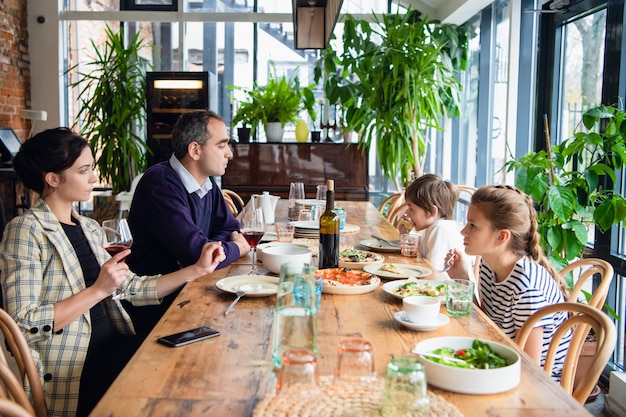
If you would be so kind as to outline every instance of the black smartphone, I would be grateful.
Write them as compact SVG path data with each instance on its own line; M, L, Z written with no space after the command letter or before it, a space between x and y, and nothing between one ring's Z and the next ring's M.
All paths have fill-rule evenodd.
M220 335L220 332L214 329L204 326L188 330L178 333L162 337L156 340L160 343L172 347L182 346L190 343L202 340Z

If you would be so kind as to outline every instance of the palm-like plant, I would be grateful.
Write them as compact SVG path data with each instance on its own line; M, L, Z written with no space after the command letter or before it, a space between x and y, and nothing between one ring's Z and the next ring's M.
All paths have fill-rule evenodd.
M81 89L77 97L81 107L76 116L76 124L80 125L79 131L87 138L96 155L96 163L101 181L110 184L114 194L129 189L133 176L145 170L147 164L145 154L147 150L145 138L140 135L146 119L146 72L149 67L148 61L139 54L144 45L138 34L125 47L123 30L116 34L107 26L105 43L101 46L92 41L93 55L90 62L84 64L89 72L79 71L79 80L70 85ZM77 65L67 71L73 71Z
M465 28L424 19L415 11L410 11L403 15L384 15L380 21L374 14L374 24L348 15L344 21L343 52L337 55L330 46L316 66L316 80L325 77L324 88L327 97L331 104L339 103L344 113L344 129L359 131L359 147L369 148L376 140L379 160L384 173L388 178L395 179L399 176L403 184L422 174L427 142L427 128L440 128L439 119L445 115L459 115L459 94L461 86L455 75L457 70L466 69L467 37Z

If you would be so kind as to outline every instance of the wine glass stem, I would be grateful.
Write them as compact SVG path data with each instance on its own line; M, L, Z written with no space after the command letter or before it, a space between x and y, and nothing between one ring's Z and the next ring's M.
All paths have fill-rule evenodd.
M252 252L252 264L251 275L255 275L257 274L256 257L256 247L253 247L251 248Z

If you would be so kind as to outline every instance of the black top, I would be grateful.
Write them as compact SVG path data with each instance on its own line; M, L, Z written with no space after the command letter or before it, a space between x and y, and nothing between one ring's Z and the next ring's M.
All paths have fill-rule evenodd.
M61 224L77 255L82 269L86 287L89 287L94 284L100 271L100 266L89 244L79 223L75 220L76 225L72 225L61 223ZM106 340L111 334L116 332L105 315L100 302L90 309L92 328L92 332L89 349L90 351L94 345L106 344Z

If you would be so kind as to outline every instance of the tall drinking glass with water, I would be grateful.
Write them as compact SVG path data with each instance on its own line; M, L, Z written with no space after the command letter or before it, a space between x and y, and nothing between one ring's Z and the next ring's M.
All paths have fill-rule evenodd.
M304 201L305 199L305 195L304 184L301 182L291 182L290 187L288 205L288 219L291 221L297 221L301 209L305 207Z
M308 264L297 262L291 262L281 265L272 332L272 359L275 366L280 369L283 353L288 350L297 349L304 349L317 354L317 318L315 303L316 299L314 271L316 269Z

